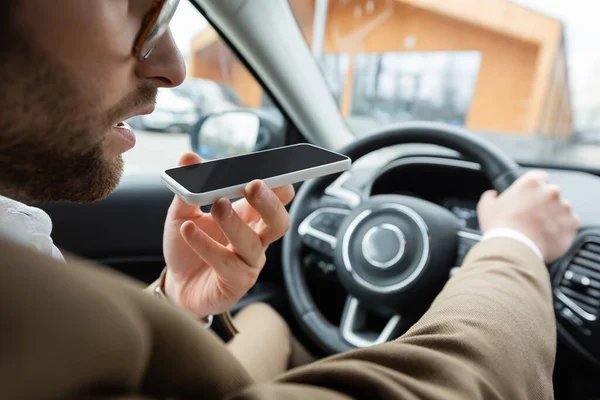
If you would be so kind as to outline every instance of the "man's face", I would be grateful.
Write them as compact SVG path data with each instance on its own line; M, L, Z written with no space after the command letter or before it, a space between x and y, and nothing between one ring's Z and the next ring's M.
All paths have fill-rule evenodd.
M104 198L113 191L119 182L123 167L121 154L134 146L135 138L128 129L120 127L121 122L135 115L146 114L153 110L157 88L178 86L185 78L185 66L169 32L162 37L147 60L142 63L132 56L132 48L145 15L151 8L152 0L12 0L15 4L7 34L0 42L0 194L24 201L63 201L89 202Z

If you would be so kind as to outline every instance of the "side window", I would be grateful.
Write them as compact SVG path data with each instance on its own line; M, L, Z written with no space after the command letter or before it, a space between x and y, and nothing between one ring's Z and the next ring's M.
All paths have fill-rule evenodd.
M155 111L151 114L132 118L128 122L136 131L138 139L136 147L125 155L125 173L157 173L176 164L181 154L191 151L198 153L203 159L211 159L247 153L283 145L285 141L285 119L260 85L234 53L205 19L187 0L183 0L180 5L171 23L171 29L176 42L185 59L187 70L185 83L175 89L159 89Z

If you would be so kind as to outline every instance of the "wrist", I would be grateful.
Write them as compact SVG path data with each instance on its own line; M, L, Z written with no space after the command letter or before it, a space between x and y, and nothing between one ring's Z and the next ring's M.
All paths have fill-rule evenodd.
M166 267L165 270L161 276L161 281L159 287L162 289L164 297L168 299L172 303L193 313L199 319L204 322L207 327L211 325L213 317L211 314L199 313L191 307L184 304L181 300L181 295L180 297L181 289L177 286L177 282L173 275L173 274L170 268Z
M177 305L180 305L179 299L177 295L178 291L175 285L175 280L173 279L172 272L169 267L165 267L164 277L162 283L162 288L166 297L173 303Z
M518 241L522 243L528 247L542 260L544 260L542 249L527 235L517 229L511 228L498 227L485 231L481 241L494 238L510 238Z

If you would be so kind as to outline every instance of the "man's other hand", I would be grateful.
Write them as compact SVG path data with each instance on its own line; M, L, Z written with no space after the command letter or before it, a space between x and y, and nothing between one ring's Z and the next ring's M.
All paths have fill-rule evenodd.
M515 181L513 185L500 195L495 191L488 191L483 194L477 208L480 225L484 233L493 229L506 228L518 231L533 241L540 251L545 262L549 263L557 259L565 253L572 243L579 227L579 219L574 213L569 202L560 198L560 188L548 182L549 178L547 172L536 170L527 173Z
M294 188L290 185L271 190L259 181L253 181L245 188L245 198L232 203L226 199L221 199L214 204L210 213L203 213L199 207L189 205L175 195L166 219L163 243L165 259L168 267L166 275L165 290L167 297L177 304L190 310L200 317L225 312L239 300L255 283L266 261L265 251L269 245L283 236L289 228L290 219L285 206L294 198ZM186 153L180 160L179 166L201 163L200 157L193 153Z

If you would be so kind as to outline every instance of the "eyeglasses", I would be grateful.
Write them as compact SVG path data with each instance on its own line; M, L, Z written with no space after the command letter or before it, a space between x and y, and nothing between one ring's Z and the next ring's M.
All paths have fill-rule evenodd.
M140 61L144 61L149 57L157 43L167 30L170 22L179 4L180 0L154 0L151 8L145 16L143 20L141 29L136 38L133 48L133 56Z

